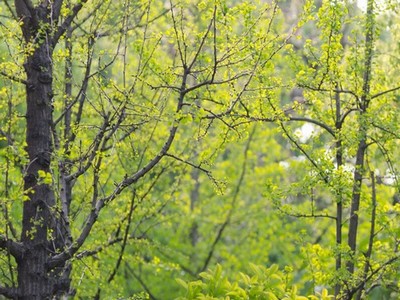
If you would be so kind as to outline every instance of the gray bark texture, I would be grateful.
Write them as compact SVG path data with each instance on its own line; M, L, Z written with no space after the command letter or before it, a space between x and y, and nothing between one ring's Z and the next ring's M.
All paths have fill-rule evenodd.
M54 149L52 131L53 122L52 113L53 90L52 85L53 81L52 58L54 46L57 42L52 32L57 32L59 13L62 1L43 1L35 7L30 0L15 0L15 5L17 16L22 22L21 29L25 43L35 43L35 50L27 57L24 65L26 77L26 149L29 160L24 173L24 190L29 199L23 202L22 230L19 243L14 243L14 256L17 262L18 286L11 288L2 288L2 294L8 297L16 299L52 299L58 296L68 294L70 287L70 266L64 261L61 266L49 267L49 262L54 255L63 250L64 244L62 234L65 230L65 224L57 213L55 196L52 184L42 180L41 175L46 174L51 174L51 167Z

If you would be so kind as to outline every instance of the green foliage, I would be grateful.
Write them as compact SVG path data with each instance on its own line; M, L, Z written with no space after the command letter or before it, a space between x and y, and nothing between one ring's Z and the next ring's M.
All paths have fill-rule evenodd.
M314 295L306 297L298 295L296 286L292 285L290 281L290 268L285 268L285 271L280 271L276 264L268 268L263 266L250 264L251 274L240 273L238 278L231 282L223 272L222 267L218 264L214 270L210 270L199 274L201 280L186 282L177 278L178 283L186 290L186 295L177 299L185 300L198 299L272 299L298 300L315 299L326 300L333 299L333 295L328 295L327 289L323 289L320 295L314 296Z
M80 236L91 213L105 200L88 238L72 259L72 282L77 298L92 298L98 293L105 299L174 298L186 293L182 299L330 299L337 285L339 299L353 288L361 290L365 299L396 299L399 294L399 155L399 85L400 22L396 1L375 5L373 48L365 43L368 19L353 1L213 1L205 0L159 1L106 1L96 0L82 6L70 37L65 33L55 47L52 59L54 100L51 171L37 173L38 183L48 186L55 193L56 203L51 212L58 217L63 208L63 179L72 177L69 218L71 235L74 241ZM0 34L0 172L4 175L0 184L1 210L0 235L18 241L21 233L22 207L32 191L23 189L26 166L30 164L25 151L25 81L24 61L37 47L36 40L22 45L18 21L12 18L5 1L0 6L2 16ZM353 252L347 243L350 212L355 195L361 195L356 248ZM17 274L16 261L4 249L0 266L6 286L15 286ZM122 189L123 183L160 157L158 162L142 177ZM372 50L369 91L364 87L368 49ZM367 145L361 165L355 162L363 137ZM63 21L72 9L65 0L61 13ZM54 30L48 23L40 27L41 43L46 32ZM359 191L354 178L358 171L362 179ZM354 263L356 272L350 273L345 263ZM341 234L337 232L336 222L340 222ZM321 294L304 297L312 294L320 288ZM371 222L377 226L371 233ZM49 231L49 244L54 233Z

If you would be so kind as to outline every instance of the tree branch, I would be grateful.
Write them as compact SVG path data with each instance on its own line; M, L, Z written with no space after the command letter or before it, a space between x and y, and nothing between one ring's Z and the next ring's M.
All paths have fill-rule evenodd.
M333 129L324 123L320 122L320 121L309 118L303 117L295 117L289 116L289 121L301 121L311 123L316 125L324 129L333 137L335 137L335 133Z
M303 84L302 84L297 85L301 88L309 89L310 90L320 92L332 92L332 90L319 87L314 87L309 85ZM353 96L358 100L359 99L358 95L354 92L350 90L345 90L337 88L333 91L333 92L341 94L349 94Z
M247 160L249 148L253 138L256 130L256 126L254 126L252 131L245 146L244 155L241 173L234 192L231 203L231 207L223 223L219 229L215 238L210 248L207 256L204 262L202 267L199 269L197 273L204 272L208 266L211 259L215 251L216 246L218 242L219 242L221 238L223 233L230 222L236 203L240 190L242 184L247 170Z
M103 123L92 144L92 150L90 151L90 155L87 156L87 160L85 165L81 166L75 173L71 174L65 177L66 181L70 181L74 180L83 174L91 167L94 160L97 155L97 151L99 150L100 145L103 140L106 130L109 128L110 122L109 116L106 116L103 121Z
M371 100L372 99L379 97L388 93L390 93L396 91L400 89L400 86L384 91L371 96Z
M170 129L170 133L165 143L157 155L152 158L144 167L119 183L111 194L111 195L96 201L95 194L93 197L93 202L92 209L87 219L80 235L74 243L64 251L54 256L53 258L49 260L48 267L50 269L61 265L75 254L85 242L90 233L92 228L96 221L102 208L109 202L116 198L119 194L129 186L135 183L144 176L156 166L167 153L171 146L175 138L178 128L180 120L176 119ZM188 70L184 67L179 97L176 110L176 114L181 111L185 94L184 91L186 87L186 83L188 74Z
M213 177L211 171L204 168L189 161L183 159L175 155L168 153L166 153L165 156L170 157L178 161L188 165L205 173L217 186L218 184L217 180Z
M60 37L64 34L71 24L77 15L81 10L88 0L81 0L72 8L72 12L64 21L58 28L57 32L55 34L53 41L53 47L56 45Z
M52 15L53 20L58 20L58 19L60 16L61 9L63 1L64 0L54 0L53 4Z
M315 214L313 211L311 214L293 213L283 210L281 207L277 206L275 207L279 210L278 211L288 216L298 218L326 218L334 220L338 219L337 218L326 213L324 214Z
M14 2L15 4L17 15L20 18L26 17L30 17L34 16L34 6L31 0L15 0Z
M376 215L377 205L376 192L375 175L373 171L370 172L371 184L371 201L372 207L370 224L371 224L367 251L365 255L365 261L361 284L360 288L356 297L356 300L361 300L363 292L365 288L367 275L369 270L371 266L371 258L373 250L373 246L374 238L376 234L375 228L376 222Z
M12 9L10 4L8 0L3 0L3 1L5 4L8 10L14 19L15 20L16 20L17 22L18 18L13 9Z
M368 129L365 123L364 115L367 111L370 101L370 92L372 71L371 73L373 54L375 21L374 6L374 0L368 0L367 6L366 19L365 58L362 91L360 106L360 115L358 121L360 138L356 155L356 159L354 175L354 179L351 203L350 207L350 218L348 230L348 245L353 255L356 253L357 247L357 238L359 234L358 230L359 222L359 210L361 194L361 190L363 182L364 162L366 154L366 150L367 146L366 142ZM355 262L350 259L347 263L347 269L351 275L354 274Z
M107 281L109 283L113 280L118 270L123 259L124 252L126 247L129 236L129 231L131 226L133 213L136 207L135 201L136 197L136 190L134 190L133 193L132 198L130 202L128 215L127 220L127 224L125 228L124 236L122 240L122 243L119 255L115 266L112 272Z
M95 42L93 38L89 38L87 45L87 57L85 70L85 74L81 84L80 83L80 88L75 98L64 110L60 115L54 122L55 125L62 121L64 117L72 108L75 104L79 102L79 106L78 111L76 115L75 125L79 125L83 109L83 105L85 101L86 97L86 92L89 85L89 79L98 73L90 74L91 70L93 55L93 49ZM76 135L71 135L66 143L69 144L74 141Z
M0 286L0 295L2 295L8 298L12 299L16 299L18 296L18 292L17 288L13 287L8 287Z
M304 154L309 162L314 166L322 180L327 184L329 184L329 179L327 175L321 170L319 166L316 162L304 148L300 145L298 141L297 141L291 136L286 128L281 121L280 126L284 133L288 138L296 147L296 148Z
M371 273L363 280L355 286L347 291L346 296L348 297L345 299L352 299L352 297L364 284L370 280L377 274L393 263L400 259L400 256L397 252L397 255L389 259L385 262L380 265L377 269L371 271Z
M17 77L13 75L11 75L3 71L0 71L0 75L1 75L15 82L20 83L26 85L27 85L27 81L21 78Z
M152 300L157 300L157 298L153 295L148 287L145 283L140 277L140 276L136 274L132 268L131 268L129 264L126 264L127 269L131 272L131 273L144 289Z
M1 235L0 236L0 249L4 249L9 251L12 256L17 260L21 258L23 253L23 248L22 244L16 242L10 239L7 239L5 236Z

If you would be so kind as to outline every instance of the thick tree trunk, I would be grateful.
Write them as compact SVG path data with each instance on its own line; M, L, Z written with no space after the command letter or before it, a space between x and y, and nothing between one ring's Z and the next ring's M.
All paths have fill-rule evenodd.
M55 204L54 192L50 184L43 183L43 177L50 176L50 165L52 157L52 136L51 132L52 118L52 66L51 62L52 50L47 42L38 45L34 53L28 57L25 66L27 81L26 93L27 107L26 119L27 125L26 139L29 162L25 170L24 187L29 200L24 201L23 210L23 223L21 239L25 249L24 256L18 263L18 282L21 299L46 299L52 295L52 284L46 269L46 263L50 253L56 251L51 242L51 237L55 222L54 214Z
M53 139L52 128L53 124L52 115L53 111L52 104L53 99L52 78L53 72L52 67L53 43L51 31L55 9L61 5L61 1L57 1L57 6L51 7L51 2L43 2L35 8L30 1L15 1L18 16L22 21L22 31L26 44L33 43L34 49L32 53L28 55L24 66L26 74L26 149L29 161L24 174L24 188L27 198L23 204L21 241L23 253L17 260L18 270L18 286L16 294L16 299L50 299L69 290L70 284L69 276L65 276L64 264L57 268L49 269L48 263L52 256L61 250L64 245L62 235L64 231L62 225L56 205L55 196L52 181L51 165L53 157Z

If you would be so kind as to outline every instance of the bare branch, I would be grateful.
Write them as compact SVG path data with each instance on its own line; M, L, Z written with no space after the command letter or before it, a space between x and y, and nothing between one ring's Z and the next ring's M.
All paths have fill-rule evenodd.
M109 283L113 280L119 268L122 261L124 252L126 247L129 236L129 231L131 226L133 213L136 207L135 200L136 196L136 192L134 189L132 197L129 207L129 212L127 218L127 225L126 225L121 247L119 255L115 266L112 272L107 281Z
M257 117L250 117L246 115L235 115L236 117L243 118L250 121L246 122L243 122L235 124L234 126L237 126L245 123L254 122L267 122L271 123L281 121L279 122L286 121L288 122L293 121L306 122L314 124L324 129L333 137L335 137L335 133L333 129L331 127L324 123L317 120L305 117L297 117L287 116L287 120L281 120L277 117L267 118L261 117L263 118Z
M93 16L95 12L96 12L100 9L102 5L106 3L105 1L100 1L95 7L91 8L91 11L84 17L83 17L79 23L77 23L73 21L75 26L73 26L71 27L71 31L74 32L77 28L81 28L82 25ZM98 36L99 38L99 35L95 35Z
M217 179L213 177L212 173L211 171L204 168L199 165L195 165L195 164L191 162L180 158L175 155L168 153L167 153L164 155L172 158L178 161L188 165L205 173L208 177L215 185L217 188L221 189L221 186Z
M331 127L324 123L317 120L305 117L296 117L288 116L288 121L295 121L306 122L314 124L324 129L333 137L335 137L335 133L333 129ZM251 118L252 120L257 121L263 121L272 122L277 121L276 119L264 118Z
M372 99L379 97L388 93L390 93L396 91L400 89L400 86L384 91L371 96L371 100Z
M129 264L126 264L126 266L127 268L140 284L147 293L152 300L157 300L157 298L153 295L148 287L145 283L140 277L140 276L136 274L132 268L131 268Z
M318 173L321 178L325 183L329 184L329 179L327 175L325 175L323 171L322 171L317 163L304 148L300 145L298 141L297 141L291 136L286 128L283 124L284 123L280 123L280 126L285 134L288 138L296 147L299 150L305 155L307 159L315 168L318 172Z
M116 238L112 240L107 242L107 244L103 245L97 247L92 250L85 250L81 252L77 253L75 257L78 259L81 259L87 257L93 256L101 252L108 247L112 246L122 241L124 239L120 238Z
M214 79L213 78L200 83L193 86L187 88L187 89L183 92L188 93L201 87L208 85L218 85L231 82L243 77L250 75L252 74L249 72L244 72L235 75L230 78L224 80L214 81Z
M205 33L201 40L200 44L194 57L188 68L189 72L191 70L197 60L198 57L201 52L202 49L205 43L207 37L211 30L213 23L215 23L215 14L216 6L214 9L214 16L212 20L211 20Z
M206 169L205 169L199 165L195 165L195 164L191 162L180 158L175 155L168 153L167 153L164 155L175 159L176 160L186 164L190 166L203 172L209 176L211 175L211 171Z
M332 128L327 125L324 123L320 122L320 121L309 118L303 117L289 117L289 120L292 121L301 121L311 123L316 125L324 129L333 137L335 137L335 133Z
M100 38L110 36L118 33L122 33L131 31L138 28L145 27L167 14L170 10L171 9L165 9L160 13L156 16L151 19L147 19L145 23L143 24L138 23L133 25L127 26L124 28L116 30L115 29L111 29L104 32L98 33L96 36ZM74 29L82 24L83 22L79 23L81 24L75 26ZM88 18L91 16L87 17Z
M75 98L64 110L58 118L54 122L55 126L57 124L64 118L65 114L69 112L75 104L79 102L80 105L78 111L76 118L75 124L79 124L80 120L83 110L83 104L86 97L86 93L89 83L89 79L96 74L90 74L91 70L92 63L93 57L93 47L95 43L94 38L89 38L88 41L87 58L85 70L85 75L83 80L80 86L80 89ZM68 142L72 143L75 137L71 136Z
M298 218L326 218L336 220L336 217L330 215L326 213L324 214L315 214L313 211L311 214L299 213L293 213L283 210L281 207L277 206L275 207L282 213L288 216Z
M102 126L96 136L92 144L92 149L85 165L79 168L77 172L70 175L66 177L66 181L70 181L75 179L77 178L88 170L92 164L93 161L97 154L97 151L102 141L106 131L109 125L109 118L108 116L104 118L104 120Z
M359 99L358 95L354 92L350 90L346 90L337 88L333 90L319 87L316 87L304 84L299 84L298 86L301 88L309 89L310 90L320 92L333 92L341 94L349 94L353 96L358 100Z
M177 41L178 51L180 56L181 62L184 68L188 67L187 66L186 57L186 50L185 52L185 56L182 50L181 41L180 43L179 35L177 27L177 22L175 18L174 9L173 10L174 5L172 4L172 0L170 0L171 10L171 14L173 25L174 30ZM184 37L181 38L184 40ZM183 31L182 34L183 36Z
M12 9L10 4L8 0L3 0L3 1L5 4L8 10L14 19L14 20L18 20L18 18L13 9Z

